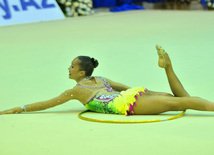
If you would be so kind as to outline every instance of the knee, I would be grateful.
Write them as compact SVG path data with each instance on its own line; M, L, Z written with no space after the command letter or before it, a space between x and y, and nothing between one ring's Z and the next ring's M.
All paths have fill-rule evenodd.
M167 93L164 95L170 97L176 97L174 95Z
M167 93L159 93L159 95L169 97L176 97L174 95Z
M171 111L182 111L188 109L188 105L186 104L188 99L188 97L176 97L172 98L168 104Z

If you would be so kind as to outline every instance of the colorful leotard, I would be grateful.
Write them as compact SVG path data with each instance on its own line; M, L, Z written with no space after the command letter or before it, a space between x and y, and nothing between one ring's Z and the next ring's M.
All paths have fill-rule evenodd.
M133 107L134 106L136 106L136 100L138 99L138 95L140 95L140 96L147 91L147 89L143 87L136 87L129 89L128 89L125 91L118 92L113 89L112 88L108 82L102 77L97 77L100 78L106 83L104 83L104 87L89 87L78 84L77 85L87 88L93 89L100 88L107 88L105 89L109 92L115 91L116 93L112 95L99 95L99 97L96 93L89 102L85 104L85 107L90 110L93 111L102 113L121 114L128 116L129 116L134 114Z

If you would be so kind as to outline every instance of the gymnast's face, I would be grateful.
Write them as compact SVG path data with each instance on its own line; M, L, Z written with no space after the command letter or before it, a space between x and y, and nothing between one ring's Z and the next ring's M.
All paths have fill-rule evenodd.
M85 76L85 72L83 71L79 71L79 61L81 61L77 58L75 58L72 62L71 66L68 68L69 72L69 79L72 79L77 80Z

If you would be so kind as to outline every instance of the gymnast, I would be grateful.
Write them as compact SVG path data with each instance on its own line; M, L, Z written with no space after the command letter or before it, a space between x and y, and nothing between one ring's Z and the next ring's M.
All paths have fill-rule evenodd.
M68 69L70 74L69 73L69 78L74 80L78 83L71 89L67 90L58 96L49 100L38 102L32 104L28 104L21 107L18 107L3 111L0 112L0 114L13 114L25 112L38 111L47 109L64 103L70 100L75 99L81 102L85 107L91 111L102 113L119 114L127 116L134 115L144 115L157 114L169 111L183 111L189 109L204 111L214 111L214 102L209 101L198 97L191 97L184 88L174 72L172 66L171 61L168 55L162 47L157 45L156 47L159 58L158 63L159 67L164 68L168 79L171 90L174 95L166 93L160 92L155 92L147 89L143 87L134 87L132 88L118 82L113 81L107 78L99 76L91 76L93 71L98 65L98 61L93 58L86 56L79 56L73 60L71 65Z

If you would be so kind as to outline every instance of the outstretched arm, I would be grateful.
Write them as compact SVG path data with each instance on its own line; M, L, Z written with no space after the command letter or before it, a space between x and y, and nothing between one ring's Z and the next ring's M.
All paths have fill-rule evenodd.
M116 89L114 90L121 92L119 91L124 91L130 88L132 88L121 83L113 81L107 78L105 78L108 83L110 84L113 89Z
M74 93L73 89L68 89L70 90L67 90L58 96L49 100L38 102L31 104L26 105L25 110L27 112L34 111L38 111L47 109L64 103L72 99L76 99L74 97ZM13 114L18 112L19 113L24 112L22 108L21 107L17 107L12 109L11 109L0 112L0 116L2 114Z

